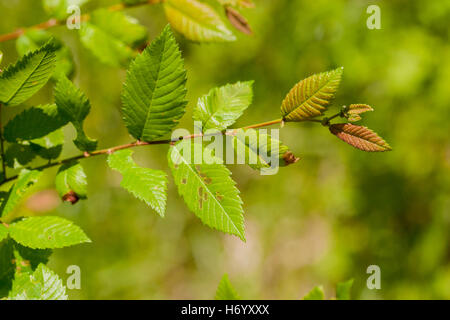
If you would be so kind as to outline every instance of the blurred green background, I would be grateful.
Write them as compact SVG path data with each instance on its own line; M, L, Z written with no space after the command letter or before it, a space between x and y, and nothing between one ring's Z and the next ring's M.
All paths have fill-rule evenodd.
M59 215L72 220L86 231L94 243L54 251L49 264L64 280L68 265L79 265L82 272L82 290L69 290L69 297L79 299L212 299L221 276L226 272L242 297L250 299L299 299L315 285L323 283L327 297L332 297L337 282L354 277L353 297L359 299L450 299L450 198L450 141L449 137L450 77L450 1L421 1L255 0L256 8L243 10L254 30L254 36L239 35L236 43L197 45L178 37L188 72L188 111L181 126L192 130L192 109L198 98L212 87L241 80L254 80L254 102L239 121L237 126L278 118L280 102L295 83L311 74L345 66L344 76L332 113L345 103L368 103L376 109L361 122L383 136L393 148L394 152L375 154L363 153L341 142L318 124L288 124L281 132L281 138L302 160L272 176L263 176L244 165L231 167L244 201L247 243L205 227L185 206L171 180L166 217L162 220L152 210L119 187L121 176L107 168L104 156L83 161L89 179L89 198L75 205L60 204L51 190L56 169L47 171L31 196L21 206L18 213L29 215ZM87 135L98 139L100 148L132 141L121 120L120 92L126 71L104 66L81 46L76 32L59 26L50 30L70 47L76 62L75 82L90 97L92 109L86 123ZM10 32L21 26L30 26L48 19L38 0L0 0L0 33ZM152 40L167 23L159 5L126 10L148 28ZM167 171L166 146L135 149L138 164ZM52 101L52 87L50 83L22 107L7 109L6 120L28 106ZM382 30L368 30L366 7L371 4L380 5ZM381 267L381 290L368 290L366 268L373 263ZM14 41L0 43L4 56L3 66L18 59ZM71 143L75 133L69 126L63 157L78 153ZM96 8L116 1L92 1L86 8Z

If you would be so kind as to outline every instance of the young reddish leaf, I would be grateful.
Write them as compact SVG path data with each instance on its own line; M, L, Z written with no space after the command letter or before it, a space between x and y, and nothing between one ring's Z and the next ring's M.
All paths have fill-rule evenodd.
M349 123L343 123L339 124L334 124L330 126L330 132L335 135L340 139L345 142L361 150L371 152L377 152L388 151L392 150L388 143L385 141L374 132L366 127L354 125Z
M366 104L352 104L348 107L347 114L352 115L357 115L370 111L374 111L372 107Z
M245 17L244 17L236 10L228 6L225 9L226 15L231 24L238 30L245 34L249 35L253 33L249 24Z
M356 114L351 114L353 115L348 115L348 116L347 120L351 122L356 122L361 120L362 119L360 115Z

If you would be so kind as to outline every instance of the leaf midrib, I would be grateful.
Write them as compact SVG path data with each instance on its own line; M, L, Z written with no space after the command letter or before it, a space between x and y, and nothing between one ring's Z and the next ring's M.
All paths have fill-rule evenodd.
M44 59L47 57L48 51L45 51L45 52L43 56L36 67L35 68L34 67L32 71L22 83L12 95L5 104L7 104L12 101L17 94L24 85L27 82L37 69L39 67L40 67Z
M155 86L150 96L150 103L148 107L148 110L145 122L143 127L141 131L141 132L140 136L141 140L144 135L145 130L150 119L150 115L152 114L152 108L154 99L153 98L158 86L159 79L161 70L162 61L166 48L167 38L166 36L164 37L163 46L160 56L159 55L159 60L157 72L157 76L155 82Z
M232 226L234 227L236 232L242 237L244 236L242 234L235 224L225 209L222 205L216 198L214 195L207 186L202 180L199 176L196 170L195 171L192 167L181 154L177 148L175 146L175 149L185 164L194 174L200 182L201 184L219 206L222 210L226 216L231 222Z
M327 82L315 91L309 98L302 102L299 106L295 108L286 115L283 117L285 118L289 117L291 114L292 113L299 109L300 109L308 102L319 92L324 88L332 81L336 78L338 74L335 74L334 76L330 78Z

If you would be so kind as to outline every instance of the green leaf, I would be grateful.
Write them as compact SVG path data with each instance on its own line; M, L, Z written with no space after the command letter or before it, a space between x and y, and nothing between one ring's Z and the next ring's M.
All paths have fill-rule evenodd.
M322 286L319 286L315 287L302 299L307 300L324 300L324 293L323 288Z
M91 241L81 229L70 221L59 217L51 216L47 216L43 217L29 217L10 225L10 237L24 246L36 249L61 248Z
M89 1L90 0L43 0L43 6L46 12L51 16L57 19L64 19L68 17L69 13L67 12L69 7L73 5L81 7L81 6Z
M361 120L361 118L360 114L370 111L373 111L373 108L368 105L364 104L352 104L348 107L343 107L344 114L350 122L355 122Z
M22 57L16 64L8 66L0 75L0 102L6 105L12 106L20 104L28 99L46 84L54 71L56 58L55 52L55 48L52 42L48 42L40 48Z
M33 151L37 154L44 159L48 160L57 159L61 154L64 142L64 134L62 128L55 131L42 138L30 140L30 146Z
M216 293L215 300L239 300L241 299L232 286L228 278L227 274L225 274L221 280L217 289Z
M8 228L4 225L0 223L0 242L4 240L8 235L9 233Z
M148 0L122 0L121 2L127 5L134 5L136 4L148 2Z
M19 259L22 265L30 266L30 271L34 271L40 263L46 264L48 261L52 253L52 249L33 249L23 246L18 243L14 243L14 249L16 260L16 265L19 265Z
M351 289L353 285L354 280L352 279L349 280L344 282L342 282L337 284L336 293L336 299L339 300L350 300L351 298Z
M232 125L242 114L252 102L252 87L253 81L246 82L238 82L234 84L228 84L218 88L214 88L206 95L199 99L197 106L194 110L193 118L197 121L201 121L203 126L203 130L214 129L221 131Z
M97 147L97 141L88 138L83 129L83 124L85 119L89 113L91 108L89 100L71 81L64 77L61 77L55 87L55 101L58 108L58 112L69 121L71 122L77 131L77 137L74 141L74 144L82 151L94 151Z
M236 188L235 183L231 178L231 172L222 164L195 164L191 155L191 141L186 140L180 142L169 150L168 157L169 164L176 184L177 184L179 193L184 199L189 209L196 214L204 224L208 226L224 232L235 235L245 241L244 230L244 219L243 214L242 201L239 196L239 190Z
M14 242L10 239L4 241L0 241L0 297L6 296L11 289L12 283L14 277L15 269L14 248L13 246Z
M3 53L4 52L0 51L0 65L3 59Z
M238 155L238 163L243 163L248 164L252 169L259 170L265 168L275 168L279 166L286 166L293 163L296 163L299 159L290 152L288 147L284 145L279 141L273 138L269 135L265 133L261 133L260 130L248 129L249 130L238 129L234 136L234 145L236 152ZM276 152L274 158L279 163L272 163L272 152ZM240 155L245 155L245 159L239 159Z
M60 196L65 200L66 200L67 195L71 195L71 196L76 198L76 200L81 199L85 199L87 196L87 178L82 166L78 161L76 161L69 163L65 164L60 167L56 176L55 181L56 188Z
M338 88L341 78L343 72L343 68L339 68L332 71L327 72L314 75L301 81L292 88L282 103L281 109L284 121L304 121L321 115L331 103Z
M218 0L221 5L226 6L240 7L247 8L252 8L255 6L252 0Z
M151 141L170 132L184 114L186 103L185 99L186 91L185 87L186 73L180 51L169 26L166 26L161 35L152 42L133 62L128 71L122 94L124 120L130 134L138 140Z
M9 191L7 199L3 202L2 207L2 211L0 216L7 216L16 206L23 197L30 187L37 182L38 178L41 176L42 172L40 171L23 169L20 173L17 182L13 185Z
M16 48L20 56L24 56L28 53L37 49L52 39L52 35L44 30L29 29L16 40ZM56 80L60 75L64 75L69 77L73 74L74 70L74 64L73 57L68 47L67 47L59 40L53 37L53 44L55 48L56 59L56 63L55 70L52 76L52 80Z
M197 0L166 0L164 3L164 7L167 18L173 28L185 36L189 40L200 42L219 42L232 41L237 40L233 34L227 27L217 12L212 7L205 3Z
M7 123L4 129L4 138L9 142L14 142L26 140L31 140L41 138L51 133L67 124L68 120L58 112L58 107L54 104L29 108L20 113Z
M28 144L19 144L15 143L10 145L7 149L5 153L5 160L8 167L16 169L23 167L34 159L36 155L32 147Z
M123 175L123 179L121 182L121 186L127 190L137 198L145 202L155 210L162 218L164 215L167 198L167 175L162 171L139 167L135 163L132 158L132 150L127 149L114 152L108 158L108 163L111 168L118 171Z
M346 113L351 115L360 114L371 111L373 111L373 108L370 106L366 104L352 104L347 108L346 109Z
M133 49L144 44L148 36L147 31L143 26L139 25L135 19L125 15L121 12L115 11L115 12L105 9L101 9L92 13L90 20L82 25L80 32L81 41L85 47L91 51L100 61L110 66L117 67L125 67L135 55L135 51Z
M378 152L391 151L392 149L387 142L380 137L374 132L366 127L354 125L349 123L342 123L340 124L335 124L331 125L329 129L331 133L335 135L340 139L345 142L360 150L370 152Z
M33 274L23 273L16 275L16 279L14 280L12 289L9 295L9 300L67 300L66 289L61 279L51 270L43 264L40 264Z
M37 268L40 263L47 263L52 251L48 249L44 250L34 249L27 248L15 242L11 238L6 241L0 241L0 298L7 295L11 289L13 280L16 273L16 277L22 273L27 273L32 274L35 269Z

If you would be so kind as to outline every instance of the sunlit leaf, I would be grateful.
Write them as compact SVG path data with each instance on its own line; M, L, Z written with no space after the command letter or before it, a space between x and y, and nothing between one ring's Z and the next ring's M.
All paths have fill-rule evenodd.
M175 146L171 148L168 154L169 165L171 169L175 182L178 187L179 194L183 197L189 209L197 215L204 224L223 232L235 235L245 241L244 230L244 221L242 203L239 194L239 190L236 188L235 183L231 178L231 172L222 164L194 164L195 157L193 153L186 151L192 149L190 141L186 140L180 142Z
M67 300L66 289L61 279L51 270L43 264L40 264L34 272L33 274L23 273L16 274L16 278L13 283L12 289L9 295L9 300Z
M222 87L214 88L206 95L200 98L194 111L193 118L197 121L201 121L203 126L203 130L212 129L216 129L220 131L225 129L232 125L242 114L248 107L251 104L253 95L252 88L253 81L249 81L247 82L238 82L234 84L228 84Z
M44 217L29 217L10 225L10 235L12 239L27 247L38 249L57 248L61 248L91 241L81 229L70 221L56 216L46 216Z
M281 109L284 121L301 121L310 119L321 115L327 108L333 100L341 79L343 68L339 68L332 71L327 72L314 75L301 81L292 88L282 103Z
M217 289L215 297L215 300L239 300L241 299L232 286L228 278L228 274L225 274L222 278Z
M351 104L346 110L347 113L352 115L355 114L359 114L364 113L369 111L373 111L373 108L366 104Z
M214 42L233 41L236 39L232 32L230 31L222 20L219 14L209 5L207 3L196 0L166 0L164 3L164 7L167 18L173 28L185 36L189 40L200 42Z
M27 100L46 84L54 71L56 58L55 51L56 50L52 42L48 42L37 50L30 52L13 65L9 65L0 75L0 102L6 105L12 106L20 104Z
M346 107L344 107L344 114L350 122L355 122L361 120L361 118L360 114L370 111L373 111L373 108L368 105L364 104L351 104L350 106Z
M152 42L133 62L128 71L126 81L123 88L122 96L124 121L131 135L140 141L151 141L170 132L184 114L186 103L185 99L186 91L185 87L186 73L180 51L169 26L166 26L161 35Z
M51 34L43 30L30 29L18 38L16 42L16 48L20 56L24 56L28 53L37 49L46 43L53 38ZM67 47L60 41L54 38L53 39L53 43L55 48L56 60L56 64L54 72L52 77L55 81L61 74L69 77L73 74L74 68L74 64L73 57L68 47Z
M108 163L111 168L118 171L123 175L123 179L121 182L121 186L130 192L137 198L144 201L156 211L162 218L164 215L167 198L167 175L162 171L139 167L135 163L132 158L132 151L128 149L126 150L117 151L108 156Z

